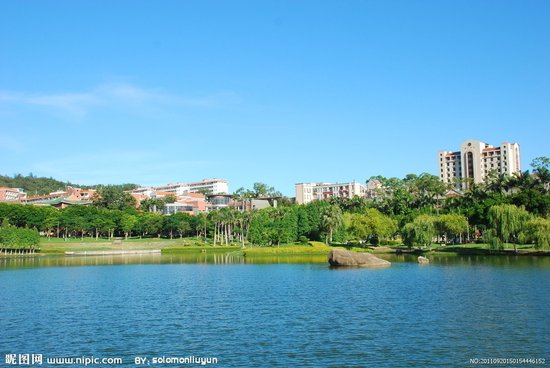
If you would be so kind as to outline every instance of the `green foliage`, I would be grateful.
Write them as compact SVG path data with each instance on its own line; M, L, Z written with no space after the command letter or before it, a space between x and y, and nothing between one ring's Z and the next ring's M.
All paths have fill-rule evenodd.
M136 230L143 236L154 236L159 235L163 227L164 219L162 215L158 214L149 213L145 213L138 216L138 220L136 224Z
M488 214L489 222L494 231L494 235L503 243L514 243L514 249L517 250L516 245L519 235L525 228L525 224L529 219L530 215L525 209L512 205L505 204L491 207Z
M177 198L173 195L168 195L162 198L147 198L141 201L139 208L144 211L155 213L161 213L167 204L176 202Z
M404 244L410 247L417 246L430 247L436 234L435 224L436 220L436 217L429 215L421 215L416 217L413 222L407 224L402 228L401 233Z
M377 245L381 239L386 239L392 236L396 233L397 229L396 221L387 216L383 215L378 209L370 208L361 213L346 213L344 216L344 224L352 241L353 240L359 240L363 241L370 240L372 244Z
M127 236L138 234L142 237L181 237L193 235L205 240L210 238L215 246L238 243L242 247L250 243L265 246L307 241L340 242L351 240L367 241L373 244L389 244L399 232L404 243L409 246L430 246L435 239L449 243L467 241L467 234L481 234L495 250L509 242L527 242L539 247L548 247L548 218L550 211L549 179L550 159L542 157L532 163L534 175L525 172L510 177L494 172L481 184L469 183L464 195L447 198L443 195L448 187L431 174L410 174L402 179L396 178L372 177L382 183L382 187L375 191L373 198L334 198L324 201L315 201L306 205L294 205L291 200L281 199L279 207L242 213L230 208L191 216L184 214L165 216L157 213L167 204L176 198L151 199L143 201L140 208L147 213L136 213L134 198L123 190L134 188L133 184L114 186L100 186L93 206L73 206L60 210L48 207L0 203L0 218L19 228L33 228L48 236L62 236L67 239L76 237ZM262 183L255 183L252 190L241 188L235 192L235 197L243 199L281 195L274 188ZM46 192L65 188L66 183L57 182L56 187L47 188ZM496 210L510 205L507 215ZM516 219L512 208L523 208ZM3 182L7 186L28 188L22 185ZM468 231L469 225L476 230ZM38 179L29 175L29 180Z
M533 169L534 174L536 174L538 179L543 186L546 192L550 189L548 185L550 182L550 158L546 157L537 157L532 161L531 165Z
M30 195L42 195L61 190L65 190L67 186L79 186L66 182L62 182L52 178L36 177L31 172L28 176L22 176L21 174L17 174L12 177L6 176L0 176L0 187L22 188L27 193Z
M550 219L535 217L528 221L526 225L526 233L527 239L535 244L535 248L539 249L545 247L550 247Z
M255 212L253 216L250 224L249 235L249 241L253 244L262 246L270 244L271 236L271 230L270 226L271 220L267 211L260 210Z
M138 220L136 216L128 213L122 213L119 220L121 230L124 232L126 238L131 235L132 230L134 229L138 222Z
M243 187L239 188L234 192L234 197L242 199L258 198L273 197L282 197L282 194L273 187L261 182L257 182L253 184L253 190L247 189Z
M0 228L0 248L5 249L36 249L38 246L40 241L40 237L37 231L33 229L23 228L17 228L11 225L5 220Z
M338 206L334 205L330 205L322 209L321 216L321 226L327 235L325 243L327 244L333 240L333 232L343 225L343 215L341 210Z
M504 249L504 242L497 236L496 231L495 229L489 229L484 232L483 237L484 241L488 244L490 249L496 250L500 250Z
M459 236L467 232L468 230L468 222L467 218L463 215L457 214L447 214L443 215L435 216L434 221L435 229L440 237L445 237L446 242Z
M130 194L125 192L121 186L116 186L110 185L100 187L94 195L93 200L93 204L98 207L107 209L116 210L127 210L134 209L136 205L136 201Z
M76 187L84 189L92 189L96 187L100 187L100 185L94 186L85 186L76 184L69 182L64 182L51 178L41 177L37 177L30 173L29 175L25 176L17 174L12 177L8 176L0 175L0 187L22 188L29 196L50 194L52 192L66 190L68 186ZM123 191L135 189L139 186L137 184L127 184L113 185Z
M174 234L180 235L180 238L190 233L192 229L192 225L191 224L192 220L192 216L186 213L177 213L172 215L164 217L163 228L164 232L169 235L170 238L173 238Z

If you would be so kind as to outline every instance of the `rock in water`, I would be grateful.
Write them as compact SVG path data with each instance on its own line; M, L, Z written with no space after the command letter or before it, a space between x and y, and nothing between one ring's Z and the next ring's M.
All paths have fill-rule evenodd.
M331 266L345 266L368 267L382 267L389 266L392 264L390 262L379 258L369 253L360 253L346 250L342 249L332 249L329 254L329 262Z
M419 256L418 259L418 263L423 264L429 264L429 259L425 257L421 256Z

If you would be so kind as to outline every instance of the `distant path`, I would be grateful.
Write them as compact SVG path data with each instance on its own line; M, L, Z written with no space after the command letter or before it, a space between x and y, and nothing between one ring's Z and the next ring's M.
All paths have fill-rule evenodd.
M117 255L140 254L161 254L161 249L153 249L151 250L114 250L92 251L65 251L65 255L89 256L108 255Z

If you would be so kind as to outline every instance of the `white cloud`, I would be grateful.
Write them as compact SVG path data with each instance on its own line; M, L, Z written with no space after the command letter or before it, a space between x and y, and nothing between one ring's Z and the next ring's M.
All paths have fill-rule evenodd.
M14 104L41 107L49 110L54 113L68 114L70 118L83 117L95 109L103 109L108 108L125 109L135 112L137 108L164 108L168 107L175 108L215 108L233 104L240 103L241 99L237 94L230 92L217 93L202 97L188 97L172 93L159 89L150 89L126 83L113 83L100 85L87 91L76 92L46 93L0 91L0 104Z

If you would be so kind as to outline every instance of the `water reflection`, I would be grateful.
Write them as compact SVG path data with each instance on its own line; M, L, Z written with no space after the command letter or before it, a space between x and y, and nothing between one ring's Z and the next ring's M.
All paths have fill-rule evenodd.
M233 253L186 253L165 255L157 254L88 256L58 256L10 257L0 258L0 270L24 268L52 267L91 266L145 264L238 264L327 264L327 256L321 255L256 256L244 256ZM469 266L480 265L500 267L550 267L550 257L534 256L492 256L470 255L435 254L426 256L430 259L430 265L445 266ZM417 256L413 255L377 254L377 256L393 263L417 263Z
M458 255L450 253L446 254L436 253L438 254L430 254L426 255L432 265L473 265L501 266L526 267L550 267L550 257L544 256L512 256L490 255ZM391 262L417 262L417 255L403 254L401 255L389 254L376 255Z

